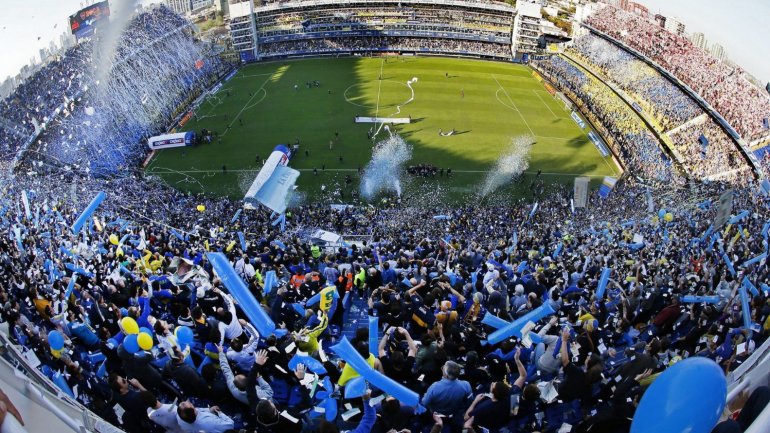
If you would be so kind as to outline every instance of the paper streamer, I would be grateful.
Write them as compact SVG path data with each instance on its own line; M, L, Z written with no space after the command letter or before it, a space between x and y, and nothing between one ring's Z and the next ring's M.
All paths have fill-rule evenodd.
M106 194L101 190L92 200L91 202L76 220L72 227L73 233L77 234L81 230L83 226L90 218L97 208L106 198Z
M261 337L265 338L270 335L275 331L275 324L267 314L249 291L242 279L237 275L224 254L216 252L209 252L206 256L222 282L258 331Z

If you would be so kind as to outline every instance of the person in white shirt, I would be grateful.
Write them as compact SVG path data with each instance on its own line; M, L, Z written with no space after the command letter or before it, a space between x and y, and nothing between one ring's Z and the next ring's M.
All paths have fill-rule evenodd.
M151 421L165 429L166 433L184 433L177 420L177 404L161 404L151 392L145 391L140 392L140 397L144 404L148 406L147 411L148 417Z
M250 337L248 344L245 347L240 340L235 340L231 341L230 348L226 353L227 359L233 362L242 370L248 372L251 368L255 361L255 357L254 353L258 346L259 342L259 335L256 329L249 323L245 322L243 326L246 332Z
M183 432L188 433L197 433L201 432L212 433L223 433L234 428L234 421L226 415L216 405L209 408L196 408L188 401L181 402L177 409L177 420Z
M227 307L226 311L220 308L217 312L220 320L218 327L220 334L220 345L223 345L225 340L231 340L240 337L243 333L243 328L236 315L235 303L230 295L223 292L217 288L212 289L222 297Z
M234 375L229 365L227 358L223 352L222 346L218 346L220 367L225 377L228 389L234 398L240 402L249 405L247 388L248 386L248 380L247 376L242 374ZM273 395L273 391L269 384L260 376L257 378L256 395L261 400L268 399L272 399ZM253 363L263 365L267 360L267 350L261 350L255 355Z

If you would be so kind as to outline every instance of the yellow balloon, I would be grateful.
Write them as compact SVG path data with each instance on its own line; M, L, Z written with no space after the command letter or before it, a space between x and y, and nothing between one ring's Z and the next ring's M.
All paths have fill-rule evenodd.
M664 215L664 220L665 222L669 222L673 221L673 214L669 212Z
M139 333L139 328L137 322L133 318L129 317L122 318L120 323L124 333L130 335Z
M319 307L322 311L327 312L331 307L332 303L334 299L334 293L336 290L336 286L330 286L325 288L320 292L320 296Z
M207 208L203 205L201 204L197 206L197 210L200 212L204 212L206 209Z
M119 243L119 239L117 235L113 233L113 234L110 235L109 238L110 243L114 245L118 245Z
M148 334L143 332L138 334L137 340L139 347L143 350L149 350L152 348L153 344L153 338Z
M236 243L234 240L230 242L226 248L226 252L230 252L232 250Z

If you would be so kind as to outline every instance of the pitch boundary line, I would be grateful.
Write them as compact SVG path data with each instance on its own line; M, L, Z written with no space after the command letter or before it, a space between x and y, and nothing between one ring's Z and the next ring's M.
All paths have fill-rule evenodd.
M267 96L267 92L266 89L262 88L260 90L262 93L262 98L250 105L246 107L245 107L244 111L251 109L255 107L265 100Z
M549 172L539 172L543 175L558 176L580 176L600 178L606 177L604 175L587 174L579 173ZM221 170L174 170L165 174L170 174L177 173L181 174L194 173L221 173ZM228 169L227 172L242 173L256 173L261 169ZM488 173L492 170L454 170L453 168L452 173ZM326 169L320 172L357 172L359 169ZM301 172L311 172L315 169L302 168L300 169L295 169ZM524 171L525 174L537 174L537 171ZM152 171L150 174L163 174ZM159 169L166 169L162 167L156 167Z
M383 57L381 61L381 66L378 78L378 91L377 98L375 116L373 117L377 118L378 116L380 100L381 89L382 79L382 74L385 62Z
M233 119L226 129L222 136L225 136L232 126L236 120L238 120L241 114L245 111L246 107L250 104L252 100L264 87L270 79L270 77L276 73L274 71L262 84L259 88L250 98L243 107Z
M493 78L506 95L509 100L514 107L516 107L516 110L523 121L533 136L535 136L536 135L528 123L519 109L518 109L510 96L503 86L500 83L494 74L491 74Z
M245 75L233 77L233 78L237 79L246 78L250 78L269 75L271 76L273 75L278 71L273 71L275 72L259 74L249 75Z
M539 94L533 89L532 91L538 98L546 107L551 113L554 117L554 118L559 119L559 118L553 111L545 102Z

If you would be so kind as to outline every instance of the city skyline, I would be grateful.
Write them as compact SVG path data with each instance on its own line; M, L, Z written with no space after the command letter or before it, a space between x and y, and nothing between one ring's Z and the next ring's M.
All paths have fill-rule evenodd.
M643 0L642 3L649 7L652 12L674 17L684 23L688 34L699 32L704 33L709 45L718 44L724 48L726 56L764 83L770 82L770 62L762 58L762 41L770 40L770 28L762 25L762 16L770 16L770 3L759 0L741 0L732 4L717 0ZM0 64L0 82L19 73L22 67L29 64L32 57L40 62L40 50L50 48L51 40L61 47L61 33L69 34L68 17L87 3L80 0L28 0L23 2L12 2L4 8L5 13L0 21L0 57L4 59ZM123 0L144 4L157 3L161 0Z

